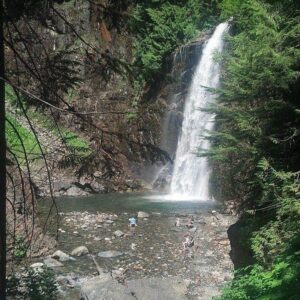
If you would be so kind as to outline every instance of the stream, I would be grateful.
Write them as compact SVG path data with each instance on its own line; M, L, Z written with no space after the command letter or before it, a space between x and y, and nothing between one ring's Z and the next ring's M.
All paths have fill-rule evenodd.
M231 278L233 266L229 256L230 247L227 232L228 226L235 221L234 217L221 214L222 207L219 203L212 201L167 201L160 195L129 194L113 194L95 195L84 197L65 197L57 199L60 215L60 223L58 244L57 249L69 254L78 246L86 246L103 273L108 273L120 282L145 278L180 278L185 280L186 288L183 295L189 299L210 299L214 295L218 294L219 288L223 283ZM58 278L62 283L61 287L65 299L79 299L79 292L81 283L98 274L97 267L90 255L83 255L72 261L63 262L63 266L54 268ZM99 257L98 253L104 251L119 251L122 255L112 258ZM194 238L194 245L185 250L183 246L186 234ZM138 219L138 225L133 232L130 228L128 219L133 216ZM146 217L138 218L138 212L144 212ZM187 226L192 217L194 221L191 228ZM44 203L44 212L48 210L48 204ZM121 231L120 236L115 236L115 231ZM176 219L179 219L179 226L175 226Z

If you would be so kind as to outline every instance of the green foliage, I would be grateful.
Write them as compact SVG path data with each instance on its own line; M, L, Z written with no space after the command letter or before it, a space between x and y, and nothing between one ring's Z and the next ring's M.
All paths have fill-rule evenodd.
M238 10L238 14L234 16L235 20L234 29L236 33L233 37L228 38L228 46L222 58L224 69L222 76L224 86L218 91L219 97L218 105L210 109L216 115L218 134L213 134L210 138L213 144L212 150L204 155L210 156L212 160L223 161L223 165L217 164L216 168L227 170L237 169L244 179L241 185L235 186L235 190L240 198L248 189L244 182L251 182L256 172L257 163L264 157L271 161L275 168L287 170L292 162L294 171L300 166L299 156L296 155L296 150L299 145L299 117L297 113L296 90L292 87L297 85L299 78L300 51L297 43L300 32L300 27L296 21L298 17L291 20L276 11L272 11L271 7L259 1L234 1L224 0L221 6L226 17ZM231 183L220 175L219 179L227 188Z
M14 91L10 85L6 85L5 88L6 98L9 104L15 109L17 116L15 117L8 113L6 116L7 120L6 125L6 137L9 148L19 159L22 165L26 152L28 159L32 160L41 158L41 152L36 139L32 132L21 125L18 121L18 114L23 115L23 111L18 110L19 105L19 101ZM66 158L78 162L92 154L88 144L84 139L79 137L71 131L55 123L53 119L42 114L28 106L26 111L27 115L33 124L48 130L65 144L69 153ZM73 93L70 92L68 96L72 97ZM25 106L26 101L21 103ZM19 100L23 102L23 97ZM23 149L22 143L24 147Z
M72 103L72 102L76 96L76 90L72 88L71 87L68 91L67 95L66 100L68 103Z
M179 46L196 36L199 31L210 27L216 23L216 1L191 0L185 1L156 1L139 1L133 11L130 22L131 31L135 34L136 38L134 44L134 65L139 82L143 82L152 83L161 72L168 56Z
M294 300L299 299L300 291L299 279L300 277L300 253L299 251L292 255L279 257L270 269L265 270L265 269L258 265L246 269L237 273L235 279L232 284L225 288L221 297L215 299L230 300L249 300L253 299L266 300L281 300L285 299Z
M7 143L10 149L16 156L20 164L24 163L25 156L25 152L28 158L33 160L39 158L41 153L39 148L35 137L32 132L23 127L18 122L14 117L7 113L6 116L6 137Z
M7 295L13 297L13 299L19 299L42 300L53 300L58 298L58 291L54 272L50 268L44 267L35 270L29 267L25 269L24 275L21 279L14 275L8 278L7 283Z
M276 211L274 218L269 222L257 231L253 233L252 242L252 250L257 261L266 266L271 265L276 257L288 249L293 241L297 240L297 237L300 237L300 205L299 201L300 195L300 182L298 178L299 173L283 172L277 171L264 159L258 163L258 171L255 182L255 187L260 190L259 200L263 210L267 210L271 209Z
M8 103L15 107L18 107L18 98L17 98L13 89L9 84L5 84L5 98Z
M28 158L32 159L37 158L40 154L40 150L37 144L36 138L33 133L24 127L18 122L16 117L12 115L8 112L6 112L6 126L5 131L7 144L9 148L16 156L21 163L21 165L25 157L25 152L28 156ZM11 85L5 83L5 93L6 105L12 106L16 112L19 109L20 105L19 101L23 101L23 98L18 99L18 98Z
M45 267L43 267L41 271L36 271L32 269L28 269L28 274L26 278L25 279L25 284L28 290L28 295L29 299L34 300L49 300L56 299L57 297L57 287L56 285L54 272L50 269Z
M208 152L201 151L200 155L209 157L213 165L213 176L214 184L223 198L240 200L240 210L244 213L243 217L245 238L255 261L254 265L238 272L232 282L219 299L298 299L300 295L299 284L300 274L299 256L300 242L300 183L299 179L300 161L300 132L299 99L300 49L299 45L300 29L299 23L300 17L299 11L291 8L299 8L299 1L224 0L219 4L222 20L233 15L232 36L227 37L227 47L220 60L223 66L222 79L223 84L221 89L217 90L218 102L207 110L216 114L216 130L209 138L213 146Z
M135 120L137 116L138 115L134 112L128 112L127 114L126 112L126 117L128 121Z
M53 119L31 109L29 109L27 113L34 122L39 125L39 126L48 130L65 144L69 153L66 156L65 160L71 160L79 162L83 159L89 156L91 152L90 148L87 142L76 134L68 129L55 123ZM71 165L75 165L75 163Z
M16 237L14 245L13 254L14 257L16 261L21 261L26 255L28 246L24 239L21 237Z

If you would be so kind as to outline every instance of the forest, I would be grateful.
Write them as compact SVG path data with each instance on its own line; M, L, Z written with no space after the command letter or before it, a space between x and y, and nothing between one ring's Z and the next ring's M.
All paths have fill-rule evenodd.
M152 299L199 299L234 300L263 299L268 300L300 299L300 2L295 0L153 0L1 0L0 95L1 196L0 217L0 299L107 299L102 283L93 286L94 298L80 280L78 296L76 283L70 288L70 274L63 274L68 284L58 282L63 273L45 263L38 270L31 266L59 248L71 253L70 246L81 240L90 249L84 254L71 254L68 259L96 269L98 277L110 272L109 284L114 287L114 293L132 284L131 294L114 294L112 299L149 299L147 282L142 292L137 289L135 280L151 279L149 286L157 284L158 295L149 289ZM216 84L197 82L197 61L200 66L220 25L227 24L221 36L219 48L213 49L212 70L218 72ZM200 138L196 149L184 147L193 157L193 170L202 167L205 173L187 173L188 183L173 178L178 165L179 173L186 173L184 158L179 149L185 133L190 140ZM202 106L193 103L196 118L187 126L186 113L193 91L208 101ZM196 184L209 191L208 208L202 208L199 194L207 195L197 188L187 192L193 177L200 176ZM165 286L181 286L176 275L190 282L184 294L162 287L164 280L170 280ZM95 249L118 251L126 248L115 263L111 257L109 263ZM125 224L132 215L137 215L137 234ZM154 197L156 201L167 199L162 205L146 202ZM74 270L83 278L83 270L70 263ZM90 264L79 259L87 253ZM201 125L208 117L213 126ZM181 197L178 206L172 206L178 199L178 190ZM211 278L216 268L219 278ZM144 255L143 259L136 254L137 249ZM66 263L53 254L51 258ZM231 270L225 267L228 258ZM156 234L161 234L157 245ZM90 230L95 222L95 232ZM71 245L65 247L64 239ZM210 76L207 70L204 79ZM175 229L170 227L175 221Z

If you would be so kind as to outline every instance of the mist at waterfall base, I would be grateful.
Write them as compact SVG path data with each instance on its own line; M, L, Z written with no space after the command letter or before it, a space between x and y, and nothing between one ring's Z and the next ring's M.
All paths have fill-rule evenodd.
M214 102L216 96L207 88L218 88L220 79L220 66L214 59L215 54L222 51L224 42L223 41L224 34L228 31L230 25L226 22L218 25L213 34L206 43L203 49L202 54L198 63L190 85L184 108L182 126L178 141L169 191L168 195L154 195L147 198L154 199L181 201L188 201L192 200L205 201L212 201L209 186L209 181L211 170L207 158L197 156L198 150L208 150L210 146L209 141L205 138L214 127L214 115L208 113L201 110L208 107L209 104ZM164 136L168 136L168 132L164 132ZM164 167L159 172L161 173Z

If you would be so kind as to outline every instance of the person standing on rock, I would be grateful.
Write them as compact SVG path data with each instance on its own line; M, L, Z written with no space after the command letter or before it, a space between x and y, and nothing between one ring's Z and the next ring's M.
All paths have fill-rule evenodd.
M132 218L129 218L129 222L130 222L129 226L132 228L136 227L137 226L137 222L135 218L134 217L130 217Z
M183 249L185 250L190 247L194 246L194 238L190 236L187 234L185 235L185 239L183 243Z
M129 223L130 231L133 233L131 234L135 234L135 229L137 225L137 220L133 217L129 218L130 225Z
M188 221L187 226L186 224L187 228L189 228L190 229L194 227L194 217L192 216Z

